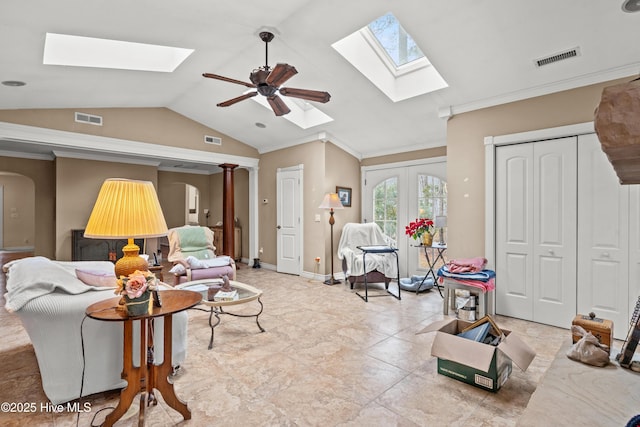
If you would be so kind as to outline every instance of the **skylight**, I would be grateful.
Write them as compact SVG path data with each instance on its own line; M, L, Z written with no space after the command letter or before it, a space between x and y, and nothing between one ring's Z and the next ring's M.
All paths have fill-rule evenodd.
M195 50L165 46L95 38L51 33L47 33L44 46L43 64L50 65L59 65L119 69L162 72L172 72Z
M338 52L390 99L394 102L399 101L448 87L446 82L430 62L411 35L407 33L393 14L387 13L364 27L336 42L331 45Z
M308 102L296 98L281 96L281 98L291 111L288 114L281 116L301 128L306 129L322 124L333 121L333 118L329 116ZM256 96L251 99L271 111L273 111L265 96ZM243 92L246 93L251 92L254 90L250 90Z
M399 67L424 57L425 56L412 38L404 29L392 13L387 13L369 24L368 28L372 33L376 40L396 66Z

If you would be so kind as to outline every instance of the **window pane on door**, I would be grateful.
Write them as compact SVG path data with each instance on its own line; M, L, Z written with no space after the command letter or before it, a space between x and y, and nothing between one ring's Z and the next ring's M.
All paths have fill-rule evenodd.
M418 174L417 178L418 180L418 218L428 218L435 220L436 216L447 216L447 186L446 182L435 176L422 174ZM422 249L419 253L419 267L428 269L429 267ZM435 229L434 242L438 242L440 238L439 232L443 232L444 241L446 242L446 226L443 229ZM436 267L438 268L443 264L440 261Z
M380 227L385 234L395 240L397 239L397 217L398 195L398 181L397 177L392 177L380 183L374 187L373 216L375 221Z

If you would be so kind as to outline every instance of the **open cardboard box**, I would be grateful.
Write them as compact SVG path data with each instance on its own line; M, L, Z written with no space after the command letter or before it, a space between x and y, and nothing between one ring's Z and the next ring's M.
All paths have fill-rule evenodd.
M527 369L536 354L532 349L515 334L508 330L501 329L505 336L498 346L493 346L457 336L463 329L473 323L458 319L449 319L432 323L417 333L437 332L432 346L431 355L438 357L438 373L451 377L475 386L493 391L497 391L507 380L512 370L512 360L523 372Z

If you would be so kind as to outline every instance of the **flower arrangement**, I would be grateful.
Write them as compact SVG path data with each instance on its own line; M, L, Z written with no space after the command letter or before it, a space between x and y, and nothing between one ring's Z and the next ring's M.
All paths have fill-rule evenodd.
M419 238L425 233L432 235L434 231L434 223L432 219L426 218L417 218L416 220L411 222L408 226L405 227L405 233L411 237L415 240Z
M131 299L139 298L146 292L156 290L156 283L155 285L156 278L154 274L149 271L142 271L136 270L135 272L130 274L126 277L122 276L117 281L117 287L115 292L116 294L125 296Z

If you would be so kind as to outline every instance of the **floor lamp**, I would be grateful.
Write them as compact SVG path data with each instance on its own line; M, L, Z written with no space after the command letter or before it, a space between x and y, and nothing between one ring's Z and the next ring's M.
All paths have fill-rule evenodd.
M335 279L333 274L334 270L334 254L333 231L333 227L335 222L334 215L334 209L343 209L344 207L337 193L327 193L324 198L319 208L322 209L329 209L330 216L329 221L330 226L331 230L331 275L329 279L323 282L324 284L331 285L342 283L340 281Z

